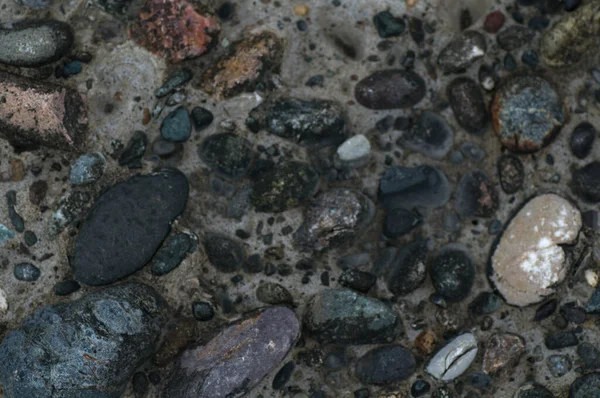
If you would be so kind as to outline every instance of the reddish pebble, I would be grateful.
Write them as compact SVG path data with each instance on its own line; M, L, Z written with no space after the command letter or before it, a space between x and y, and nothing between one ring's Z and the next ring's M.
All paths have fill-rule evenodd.
M483 26L485 31L493 34L499 31L503 25L505 21L505 15L499 10L497 10L487 15Z

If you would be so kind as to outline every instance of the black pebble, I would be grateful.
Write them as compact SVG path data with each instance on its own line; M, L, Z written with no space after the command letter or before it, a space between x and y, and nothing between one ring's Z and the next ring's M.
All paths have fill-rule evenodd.
M306 21L302 20L298 20L296 24L298 29L298 30L303 32L307 30L308 29L308 25L307 25Z
M226 273L234 272L240 269L243 265L245 261L245 255L244 250L240 244L226 237L217 235L210 235L204 240L204 245L210 262L220 271Z
M588 202L593 202L595 203L600 202L600 161L594 161L579 169L575 169L572 173L572 178L571 187L576 194L582 199Z
M54 286L54 291L55 295L60 296L66 296L71 294L79 290L81 286L77 281L73 280L66 280L56 283Z
M416 212L400 208L388 210L384 223L383 233L387 238L394 239L407 234L417 227L422 223L422 216Z
M387 38L401 35L405 29L405 23L403 19L395 17L388 11L383 11L376 14L373 18L373 22L381 38Z
M196 107L192 110L191 115L192 121L197 132L201 131L208 127L213 122L214 118L213 113L209 110L205 108L201 107Z
M570 138L570 147L573 155L580 159L583 159L589 155L593 147L597 132L594 126L588 122L582 122L575 127Z
M524 181L524 169L520 160L515 155L502 155L499 159L497 164L498 174L501 186L504 192L511 195L521 189Z
M24 232L24 238L25 242L28 246L32 246L36 244L38 240L36 234L32 231L28 230Z
M347 287L360 292L365 293L373 286L376 280L376 276L370 273L354 269L347 269L339 276L339 281L340 285Z
M581 0L564 0L564 7L566 11L573 11L578 8L581 3Z
M535 321L539 321L543 320L547 318L555 312L557 308L557 301L556 299L552 299L542 304L536 311L534 318Z
M430 268L430 272L434 287L437 293L449 301L457 302L467 297L471 291L475 277L475 268L470 258L462 251L453 249L445 250L434 259Z
M421 379L417 379L413 384L411 388L411 393L413 397L417 398L422 396L426 394L430 391L431 387L431 386L428 382Z
M148 392L149 386L148 378L146 377L145 373L141 372L137 372L133 375L132 384L133 390L136 397L145 397Z
M505 69L510 72L515 71L518 67L516 59L510 54L506 54L504 58L503 63Z
M277 390L282 389L291 377L295 368L295 362L289 362L283 366L278 372L275 376L272 383L272 389Z
M221 5L217 11L217 13L220 19L224 21L228 20L232 17L234 9L234 5L230 2L226 2Z
M40 269L32 264L28 263L21 263L16 265L15 265L13 273L14 273L15 278L22 281L26 281L30 282L38 280L41 274Z
M568 331L564 332L556 332L545 337L545 346L550 350L554 350L574 346L578 345L579 343L577 336L572 331Z
M197 301L192 303L192 312L194 317L199 321L209 321L213 319L214 315L214 310L211 304L207 302L203 301Z

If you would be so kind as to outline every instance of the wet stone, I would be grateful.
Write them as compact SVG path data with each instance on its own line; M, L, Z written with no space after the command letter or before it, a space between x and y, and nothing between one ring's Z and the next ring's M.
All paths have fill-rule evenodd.
M524 339L520 336L513 334L508 333L504 334L496 334L490 337L487 342L483 360L483 371L488 374L496 374L504 370L510 371L514 369L518 363L526 348Z
M460 126L472 134L477 135L481 135L485 132L488 125L489 117L486 104L481 90L479 84L467 77L460 77L453 80L447 87L447 96L453 111L454 115Z
M478 349L476 337L470 333L466 333L458 336L437 352L427 365L425 369L428 373L436 379L444 381L452 380L458 377L466 371L474 360L477 355Z
M381 38L386 38L398 36L404 32L406 25L402 18L395 17L388 11L383 11L376 14L373 18L373 22L376 28L378 33Z
M490 314L494 312L500 308L502 303L500 298L496 295L492 293L487 292L483 292L478 295L469 305L469 309L472 314L477 316L481 315Z
M375 206L369 198L359 192L346 189L332 189L317 196L304 211L304 220L301 226L294 234L294 242L298 247L318 251L337 246L352 239L372 221L374 214Z
M600 162L594 161L582 167L573 170L572 174L571 189L582 199L587 202L595 203L600 202Z
M424 165L412 168L410 167L396 166L388 168L383 174L380 180L379 189L379 194L382 206L387 209L391 209L401 207L409 208L416 207L435 208L444 206L448 201L450 197L450 189L447 178L440 170L430 166Z
M390 267L386 280L388 289L395 295L401 296L409 294L420 287L425 281L427 274L427 269L426 264L428 252L426 241L418 240L402 247L398 252Z
M317 294L310 300L304 319L304 323L308 332L321 344L364 344L385 343L393 340L397 333L397 326L400 321L397 315L384 303L375 299L361 296L349 290L334 290L328 289Z
M178 143L187 141L191 135L191 122L189 114L186 108L182 106L180 106L165 117L161 125L160 131L162 138L168 141Z
M73 45L74 39L74 35L73 30L69 24L54 20L27 20L13 24L12 29L0 29L0 40L2 40L3 45L0 51L0 63L13 66L26 67L37 67L49 64L59 60L68 53ZM22 51L25 47L28 51Z
M494 130L504 146L513 152L526 153L534 152L549 144L558 133L567 120L567 111L559 95L549 82L537 76L516 76L504 81L494 97L492 108L492 115Z
M93 292L76 301L41 307L26 318L19 327L7 335L0 347L0 377L3 382L6 396L10 398L27 397L47 397L58 394L63 397L76 397L93 396L97 398L110 398L122 395L132 375L155 351L161 335L161 329L164 324L163 301L153 289L145 285L134 283L126 283ZM14 378L13 374L25 374L29 377ZM42 358L56 358L50 362ZM60 357L55 356L56 352L61 352Z
M357 291L361 293L365 293L369 291L371 287L375 284L376 280L376 276L374 274L354 269L347 269L339 276L339 283L341 286L349 288Z
M569 398L593 398L597 397L600 393L600 373L592 373L581 377L575 380L571 386L569 394Z
M523 166L520 160L516 156L510 155L503 155L498 159L497 166L498 176L502 190L508 194L513 194L520 190L523 184L525 175Z
M386 237L390 239L395 239L409 233L416 228L422 223L422 216L415 212L401 208L395 208L397 209L392 209L387 212L384 223L383 232Z
M79 290L81 286L77 281L73 280L65 280L55 284L53 289L55 295L60 296L66 296L71 294Z
M186 233L180 233L167 240L163 247L158 250L150 264L152 275L159 276L165 275L178 267L188 254L194 250L195 246L195 238Z
M135 131L129 141L127 145L123 151L120 155L118 161L120 166L126 166L132 169L137 169L142 167L141 160L145 152L147 144L147 140L146 135L143 131Z
M430 269L430 275L432 279L433 285L437 293L449 301L456 302L463 300L470 294L475 278L475 267L468 255L464 252L450 247L446 247L433 259Z
M231 179L239 179L247 174L254 159L255 154L249 141L232 133L221 133L208 136L202 143L198 151L200 157L215 173L224 178Z
M259 173L254 179L251 190L250 199L257 212L269 212L278 213L300 205L312 197L317 189L319 184L319 175L309 164L300 162L290 161L282 164L272 169Z
M441 159L445 157L451 148L453 143L453 133L452 129L448 124L443 117L431 111L425 111L420 116L410 131L404 134L402 138L403 145L424 155L436 159Z
M490 279L507 302L512 305L525 306L540 302L554 292L553 286L565 278L567 271L565 252L560 245L572 243L576 240L582 225L580 211L567 200L554 194L544 194L531 199L510 222L497 245L493 250L488 269Z
M544 341L546 346L549 350L555 350L575 346L579 344L579 341L576 334L571 331L558 331L550 334L546 336Z
M568 356L564 355L552 355L548 357L546 364L548 369L554 378L558 378L562 377L568 373L569 373L572 368L572 363Z
M300 326L294 313L285 307L270 307L260 312L252 315L224 329L206 345L184 351L179 358L160 397L165 398L186 398L191 396L212 397L240 396L246 394L268 374L278 367L298 337Z
M31 282L38 280L41 275L40 269L32 264L28 263L21 263L16 265L15 266L13 272L14 275L17 280Z
M209 302L201 301L196 301L192 303L192 313L195 319L202 322L206 322L212 320L214 316L214 311L213 307Z
M72 164L70 174L70 181L72 185L84 185L93 183L101 179L106 169L106 159L101 153L97 152L88 153L81 156Z
M499 206L499 200L495 185L481 170L475 170L462 177L458 185L455 196L455 209L461 218L477 217L492 217Z
M438 65L444 73L458 73L463 71L485 55L487 48L485 36L478 32L474 31L465 31L453 38L440 53L437 61Z
M513 51L532 41L535 36L535 32L529 28L519 25L511 25L498 33L496 37L499 45L503 50L509 51Z
M188 82L193 78L193 74L191 70L186 68L184 68L176 71L170 75L162 86L158 88L154 91L155 96L158 98L164 97L174 92L178 88L184 85Z
M293 304L293 298L290 292L286 288L279 284L270 282L266 282L259 285L256 291L256 296L259 301L266 304L273 305L288 305Z
M391 69L378 71L364 78L357 83L354 93L357 102L366 108L378 110L390 109L409 108L419 103L424 97L426 93L426 86L424 80L415 72L397 69Z
M205 129L213 123L214 117L213 113L209 110L205 108L201 107L195 107L191 112L191 116L195 131L199 132Z
M171 222L184 211L188 195L188 183L186 178L181 172L171 169L164 169L154 174L135 176L126 181L111 187L98 198L87 216L76 239L74 252L71 262L74 272L75 279L89 285L102 285L111 283L136 271L148 263L169 232ZM117 234L121 239L112 239Z
M221 272L228 273L236 272L242 268L246 258L244 249L240 244L233 240L224 236L216 235L211 234L204 239L204 246L210 263Z
M411 352L403 347L397 345L376 348L368 352L357 361L355 370L357 378L363 383L369 385L386 385L403 381L409 378L416 371L416 362Z
M539 384L532 382L527 382L519 388L515 395L515 398L555 398L555 396L547 389L543 386Z
M569 143L573 155L580 159L584 159L589 155L592 150L593 146L597 133L596 129L591 123L587 122L582 122L575 127L571 135Z
M268 132L277 136L295 141L306 146L319 146L337 144L341 143L345 138L346 122L342 107L334 101L317 99L307 100L286 97L280 98L268 99L250 112L249 119L254 120L253 125L260 126L256 131L262 127Z

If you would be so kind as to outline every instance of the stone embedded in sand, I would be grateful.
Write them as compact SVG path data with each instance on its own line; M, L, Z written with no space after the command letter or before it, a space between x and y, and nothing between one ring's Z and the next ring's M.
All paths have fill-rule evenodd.
M552 286L562 281L566 275L565 253L559 245L572 243L576 240L582 225L581 215L578 209L566 199L554 194L543 194L529 201L511 221L494 250L489 265L490 279L509 304L519 306L525 306L542 301L545 297L553 293Z
M199 9L185 0L148 0L142 7L138 18L129 28L129 35L137 44L158 55L169 60L170 62L175 63L200 56L210 48L219 32L220 28L217 18Z
M465 31L453 38L440 53L437 62L444 73L458 73L466 69L479 59L483 57L487 50L487 43L484 35L476 31Z
M60 86L10 74L0 71L0 136L8 141L19 150L30 150L42 146L50 148L72 151L81 149L87 127L87 117L83 99L77 91Z

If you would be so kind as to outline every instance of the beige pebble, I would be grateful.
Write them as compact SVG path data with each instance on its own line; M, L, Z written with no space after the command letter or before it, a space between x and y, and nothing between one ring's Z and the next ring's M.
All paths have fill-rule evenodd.
M298 16L306 16L309 12L309 7L303 4L304 5L298 5L294 6L294 13Z
M406 4L408 8L414 7L418 2L418 0L406 0Z
M586 270L585 273L585 277L588 284L593 287L597 287L598 283L598 274L592 270Z

